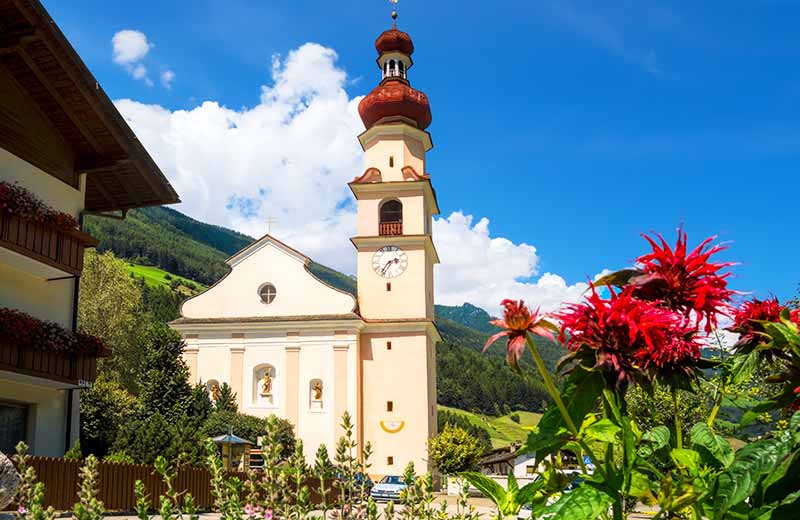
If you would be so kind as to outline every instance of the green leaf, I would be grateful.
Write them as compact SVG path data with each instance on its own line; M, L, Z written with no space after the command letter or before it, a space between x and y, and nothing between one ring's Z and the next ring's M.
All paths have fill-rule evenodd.
M728 442L721 436L713 432L706 423L701 422L694 425L690 435L692 444L696 450L700 447L708 452L718 464L724 468L728 467L734 461L734 453L732 448Z
M520 488L515 497L515 502L521 507L532 503L535 498L537 493L543 488L546 482L545 479L540 479L534 482L531 482Z
M740 384L754 375L759 366L758 353L754 351L746 355L742 355L734 357L731 369L732 379L733 384Z
M481 492L485 496L491 500L500 508L505 504L507 492L495 481L479 473L473 472L464 472L459 475L464 478L473 486Z
M587 438L609 443L614 443L618 442L618 434L622 429L606 418L592 424L585 429L585 434Z
M775 439L763 440L745 446L736 453L733 463L718 478L717 498L718 518L722 518L727 510L743 501L754 493L761 477L777 466L779 462L789 453L789 444Z
M598 287L610 285L620 287L628 285L633 278L644 274L643 271L636 269L623 269L601 277L594 281L594 285Z
M701 459L699 453L693 450L684 448L678 448L671 450L670 454L673 460L679 467L695 471L699 469Z
M561 396L573 422L577 425L581 425L587 413L591 412L603 388L603 382L602 375L598 372L586 370L582 367L577 367L565 381ZM533 454L539 459L558 450L569 438L565 433L566 425L557 406L553 402L548 407L538 425L537 430L531 433L521 451L522 453Z
M614 502L612 496L593 487L588 485L583 485L568 493L563 494L557 502L548 507L543 510L544 515L553 514L548 520L595 520L608 511L608 509Z
M651 482L648 476L638 471L634 470L631 474L631 484L628 493L632 496L638 498L643 498L652 497L652 489Z
M668 427L662 425L652 429L642 435L642 440L643 444L638 448L638 455L644 459L648 459L656 452L664 447L668 446L670 438L670 431Z

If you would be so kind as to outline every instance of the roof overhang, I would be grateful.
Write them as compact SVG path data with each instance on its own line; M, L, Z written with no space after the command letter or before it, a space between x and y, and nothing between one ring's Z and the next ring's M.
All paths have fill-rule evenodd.
M440 258L430 235L383 235L379 236L359 236L351 238L353 245L359 249L372 247L377 248L384 247L389 241L392 245L403 246L420 246L426 249L433 259L435 264L440 263Z
M0 74L8 74L74 154L73 174L87 174L85 209L91 212L121 210L180 202L178 196L170 184L86 66L38 0L0 0ZM60 178L64 176L52 170L55 166L32 147L26 146L24 138L6 137L0 131L0 146L46 172Z
M343 315L291 316L282 316L235 318L180 318L169 323L170 327L183 334L193 334L223 332L230 332L233 328L237 332L248 333L263 332L261 333L295 331L344 331L356 333L364 328L364 322L361 317L354 313Z
M366 150L369 145L375 140L380 137L389 137L411 138L418 141L423 145L425 152L429 151L434 147L430 133L415 127L410 124L398 122L387 124L380 124L380 121L358 136L359 141L362 145L362 149Z
M439 215L440 213L436 192L429 179L422 179L418 180L395 181L383 182L351 182L348 184L354 196L358 199L360 194L378 193L387 191L396 194L422 191L428 195L426 199L430 205L431 215Z

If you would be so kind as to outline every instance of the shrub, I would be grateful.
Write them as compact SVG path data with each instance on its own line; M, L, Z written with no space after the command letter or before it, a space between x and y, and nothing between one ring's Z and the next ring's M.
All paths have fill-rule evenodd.
M442 474L453 474L474 469L478 461L484 452L483 447L479 441L465 430L453 425L447 424L442 432L428 442L428 455L435 466Z

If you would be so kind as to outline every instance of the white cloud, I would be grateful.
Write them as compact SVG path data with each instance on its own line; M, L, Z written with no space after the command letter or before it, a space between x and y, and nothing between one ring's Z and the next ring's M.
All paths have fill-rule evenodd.
M541 307L543 311L553 311L566 301L578 301L588 287L587 283L581 282L570 285L559 275L548 272L532 280L538 274L539 258L535 247L525 243L516 244L504 238L492 237L489 230L489 219L483 218L474 224L474 217L455 211L448 218L437 220L434 225L434 236L442 263L437 270L437 302L442 304L457 305L467 302L480 306L493 313L499 313L499 302L506 298L523 299L532 307Z
M175 77L175 73L171 70L168 69L163 71L160 76L160 81L163 87L169 90L172 86L172 82L174 81Z
M189 110L174 111L125 99L115 103L185 201L177 208L198 219L257 236L265 233L267 217L274 217L273 234L317 260L348 273L355 272L355 252L348 238L356 233L355 205L346 183L364 171L362 151L356 137L364 129L356 110L361 97L350 98L344 88L349 84L346 72L337 66L335 51L310 42L282 57L273 58L271 85L262 86L260 102L252 107L234 110L208 100ZM487 218L473 225L471 216L455 213L434 223L435 241L443 262L437 269L437 301L447 304L475 303L495 313L500 300L506 297L521 298L549 310L565 300L578 300L586 284L568 285L562 277L548 272L535 281L521 281L537 273L538 257L535 247L490 236Z
M139 31L127 29L119 31L112 36L113 56L114 62L120 65L132 65L143 60L153 46L148 41L146 35Z

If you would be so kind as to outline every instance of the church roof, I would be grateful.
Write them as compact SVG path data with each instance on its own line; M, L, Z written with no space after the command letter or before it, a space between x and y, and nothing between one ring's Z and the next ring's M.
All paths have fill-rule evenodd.
M363 320L357 313L347 313L349 314L329 315L309 315L287 316L266 316L244 317L222 317L200 318L189 318L181 317L169 323L179 325L210 324L247 323L272 323L289 322L312 321L324 321Z
M276 238L268 233L264 235L234 254L226 260L226 263L232 266L240 262L254 252L268 244L272 244L292 256L293 256L306 263L313 261L309 257Z

